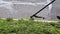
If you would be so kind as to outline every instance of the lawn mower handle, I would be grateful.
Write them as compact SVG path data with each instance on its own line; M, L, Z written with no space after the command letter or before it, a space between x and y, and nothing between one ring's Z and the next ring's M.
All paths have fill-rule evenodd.
M36 15L47 7L55 1L56 0L54 0L52 1L41 9L37 12L31 16L29 17L32 19L34 18L32 17L41 18L43 17L36 16ZM43 18L44 20L44 17Z

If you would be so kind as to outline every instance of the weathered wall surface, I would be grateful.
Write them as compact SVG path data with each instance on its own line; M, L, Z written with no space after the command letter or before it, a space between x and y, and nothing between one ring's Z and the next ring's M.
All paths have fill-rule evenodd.
M21 18L28 18L33 14L40 10L41 8L45 6L44 3L46 4L46 1L40 0L2 0L4 1L1 0L0 3L0 18L3 17L8 17ZM49 11L47 7L45 10L44 10L40 13L37 15L47 17L48 13L47 11ZM40 3L41 3L41 4L40 5Z
M58 20L56 16L60 16L60 0L56 0L53 5L51 13L51 18L52 20L56 20L60 21L60 20Z
M0 0L0 18L14 17L13 18L29 18L33 14L40 10L41 8L45 6L45 4L47 4L47 1L46 0ZM45 17L46 19L50 19L50 20L59 20L56 18L56 15L60 15L60 7L59 4L60 4L60 0L56 0L56 2L53 4L53 8L51 4L51 5L38 14L39 16L42 16ZM50 10L49 10L49 7L50 7ZM51 10L51 8L53 9ZM51 11L50 10L51 10Z

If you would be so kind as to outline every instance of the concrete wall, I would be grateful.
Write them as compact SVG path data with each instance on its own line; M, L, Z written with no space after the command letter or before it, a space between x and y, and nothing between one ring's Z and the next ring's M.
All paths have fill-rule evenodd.
M15 18L28 18L32 15L38 11L43 7L45 6L44 3L47 4L47 2L42 0L2 0L4 1L1 0L0 3L1 1L0 6L0 18L12 17ZM48 13L47 11L49 11L48 7L40 13L37 15L47 17ZM25 4L24 5L24 3L25 3ZM41 3L41 4L40 5L40 3Z
M29 18L29 17L41 9L43 7L47 4L47 0L3 0L4 1L0 0L0 18L14 17L13 18ZM60 5L60 0L56 0L53 4L53 5L52 4L41 12L39 14L36 15L45 17L46 19L48 19L48 20L59 20L56 18L56 15L59 15L60 16L60 6L59 6ZM51 10L52 7L52 10ZM25 4L24 4L25 3ZM50 8L49 7L50 7ZM50 10L49 10L50 9Z
M52 20L56 20L60 21L60 20L58 20L56 16L60 16L60 0L56 0L53 5L51 13L51 18Z

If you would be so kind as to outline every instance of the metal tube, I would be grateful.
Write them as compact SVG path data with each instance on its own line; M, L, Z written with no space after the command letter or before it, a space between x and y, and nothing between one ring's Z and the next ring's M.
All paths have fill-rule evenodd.
M54 0L52 1L41 9L37 12L31 16L29 17L32 18L36 16L36 15L47 7L55 1L56 0ZM37 18L38 18L38 17L37 16Z

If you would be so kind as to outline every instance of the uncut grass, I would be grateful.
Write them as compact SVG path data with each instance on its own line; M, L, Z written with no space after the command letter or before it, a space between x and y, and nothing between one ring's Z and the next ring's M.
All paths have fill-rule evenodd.
M12 33L21 34L60 34L60 23L56 22L49 22L51 23L47 22L44 22L40 21L42 22L37 21L33 21L29 19L27 20L22 19L16 20L10 19L12 18L8 18L6 19L0 19L0 34L14 34Z

